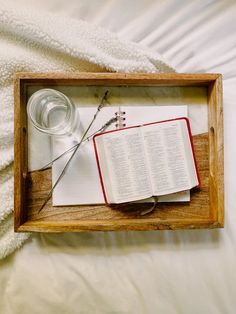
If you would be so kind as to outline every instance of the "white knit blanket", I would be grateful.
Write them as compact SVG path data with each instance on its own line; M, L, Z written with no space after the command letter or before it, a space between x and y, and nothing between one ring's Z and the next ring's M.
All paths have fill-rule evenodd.
M141 72L159 72L174 71L171 67L166 64L160 56L144 49L133 43L121 41L117 36L99 27L80 21L47 14L28 10L20 11L13 8L0 1L0 260L21 246L30 234L13 232L13 198L14 194L13 183L13 100L13 76L15 72L24 71L44 72L51 71L94 71Z

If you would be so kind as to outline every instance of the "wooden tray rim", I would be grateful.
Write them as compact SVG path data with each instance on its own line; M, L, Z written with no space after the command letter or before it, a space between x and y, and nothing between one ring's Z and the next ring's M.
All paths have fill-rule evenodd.
M14 186L15 190L14 197L14 221L15 231L27 231L48 232L98 230L104 231L113 230L149 230L195 228L212 228L224 226L224 208L223 157L223 116L222 93L222 75L217 73L206 74L172 73L151 74L143 73L81 73L77 72L73 73L40 73L20 72L15 74L14 83L15 87L14 91L15 99L15 138L14 145L15 149ZM24 189L27 176L27 170L22 159L22 145L26 144L22 140L26 138L27 128L19 123L21 104L24 96L22 92L28 85L88 85L133 86L204 86L208 86L208 104L209 144L210 150L214 152L214 159L210 158L210 183L212 187L210 194L210 207L214 206L210 219L199 219L194 222L186 220L181 222L168 220L169 221L151 221L144 219L137 221L134 219L120 220L119 222L107 221L85 221L81 222L77 221L27 221L24 210Z

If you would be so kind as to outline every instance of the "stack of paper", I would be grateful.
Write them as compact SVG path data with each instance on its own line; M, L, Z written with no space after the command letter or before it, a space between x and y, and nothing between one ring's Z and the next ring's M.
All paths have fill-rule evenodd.
M65 205L92 204L104 203L104 199L101 187L92 139L83 143L76 153L71 162L64 175L55 189L53 193L53 206ZM131 106L111 107L104 107L100 112L97 118L92 126L88 135L92 134L101 128L109 119L113 117L118 110L125 112L125 122L126 126L138 125L155 121L181 117L187 117L187 106L145 106L145 108L141 106ZM73 138L52 138L52 157L54 158L60 155L67 149L75 144ZM95 113L97 108L85 107L79 108L80 126L79 124L81 134L84 132L91 121ZM54 162L52 169L52 184L54 184L72 153L71 152ZM190 201L190 192L184 192L160 197L159 201ZM108 129L116 129L115 123Z

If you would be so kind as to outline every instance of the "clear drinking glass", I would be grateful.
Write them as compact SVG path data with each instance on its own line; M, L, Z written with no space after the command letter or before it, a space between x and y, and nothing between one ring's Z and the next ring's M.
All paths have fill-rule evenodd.
M67 96L60 92L56 90L52 89L41 89L34 93L30 98L27 104L27 110L28 116L32 122L35 128L44 133L50 135L58 136L73 135L77 140L78 129L79 131L79 117L78 113L74 104Z

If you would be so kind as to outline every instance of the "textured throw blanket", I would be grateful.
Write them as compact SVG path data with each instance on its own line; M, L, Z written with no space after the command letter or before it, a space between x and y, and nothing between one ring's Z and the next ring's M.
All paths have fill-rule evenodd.
M22 233L13 233L13 198L14 194L13 185L13 137L13 76L15 72L24 71L44 72L51 71L92 71L143 72L161 72L174 71L166 64L161 57L134 44L120 40L117 36L98 27L85 22L56 16L28 10L20 11L8 6L0 0L0 260L22 245L22 244L30 235Z

